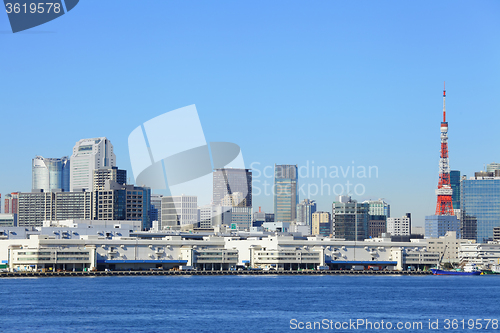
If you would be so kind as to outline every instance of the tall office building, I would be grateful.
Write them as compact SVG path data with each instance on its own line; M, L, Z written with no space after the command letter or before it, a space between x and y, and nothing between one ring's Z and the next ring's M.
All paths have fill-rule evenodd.
M4 213L7 214L17 214L18 210L19 192L12 192L11 194L7 194L5 195L4 208Z
M151 190L147 187L138 187L133 185L121 184L111 180L107 180L105 185L94 192L93 209L94 215L94 219L99 220L117 220L140 221L142 230L147 230L151 228L150 212L151 208Z
M459 210L460 208L460 182L461 178L460 175L460 171L456 170L452 170L451 172L450 170L450 184L453 192L452 193L452 201L453 209L455 210Z
M314 235L329 236L332 232L331 216L329 212L314 212L311 217L311 234Z
M500 226L500 177L495 177L490 174L484 178L481 173L475 173L477 175L468 179L464 176L461 182L461 189L460 193L461 197L461 222L462 238L467 239L472 239L482 243L493 239L493 229Z
M123 185L127 183L127 174L126 170L122 170L115 167L107 166L109 167L105 167L93 170L93 184L92 189L95 191L104 188L107 180L116 182L119 184Z
M296 220L296 209L299 202L298 183L298 170L297 165L275 165L274 192L274 206L275 222L292 222Z
M44 221L55 221L71 219L92 219L92 192L79 191L77 192L60 192L56 191L48 192L39 191L28 193L19 193L19 201L18 226L35 227L42 226Z
M40 156L36 156L32 161L32 190L42 190L46 192L59 189L66 191L70 191L70 161L68 157L56 158L44 158Z
M338 202L333 202L332 207L332 221L335 238L340 238L349 241L362 241L368 238L369 205L366 203L359 203L355 200L353 200L348 196L339 196Z
M104 137L99 138L83 139L77 142L73 149L73 153L71 157L70 178L70 191L74 191L77 189L84 189L90 192L93 188L93 184L94 170L106 167L111 167L116 166L116 157L113 151L113 147L110 141Z
M161 229L176 229L182 226L191 225L197 226L198 222L198 214L197 197L195 196L182 195L178 196L164 196L161 200Z
M316 205L315 201L307 199L302 200L297 206L297 215L296 220L298 225L299 224L311 226L312 224L312 214L316 212Z
M252 174L250 169L243 169L224 168L220 169L216 169L213 173L213 205L221 205L224 198L237 192L241 193L244 200L236 206L252 207Z

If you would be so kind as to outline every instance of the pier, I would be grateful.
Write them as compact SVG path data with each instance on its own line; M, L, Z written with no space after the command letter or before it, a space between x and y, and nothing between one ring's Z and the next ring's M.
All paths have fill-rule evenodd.
M70 272L66 271L60 272L6 272L0 273L0 278L14 278L53 277L86 277L109 276L199 276L248 275L432 275L432 271L370 271L366 270L362 271L350 270L309 270L273 271L253 270L231 271L226 270L194 271L185 271L151 270L149 271L145 270L143 271L80 271Z

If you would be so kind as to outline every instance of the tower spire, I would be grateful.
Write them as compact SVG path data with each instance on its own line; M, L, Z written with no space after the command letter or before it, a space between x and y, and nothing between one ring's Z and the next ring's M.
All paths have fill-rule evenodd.
M443 122L446 122L446 107L445 100L446 96L445 81L444 81L443 98Z
M436 215L454 215L452 204L452 189L450 183L450 174L448 154L448 124L446 121L446 110L445 101L446 93L445 86L444 84L443 97L443 121L441 124L441 147L439 168L440 170L438 187L436 191L437 198Z

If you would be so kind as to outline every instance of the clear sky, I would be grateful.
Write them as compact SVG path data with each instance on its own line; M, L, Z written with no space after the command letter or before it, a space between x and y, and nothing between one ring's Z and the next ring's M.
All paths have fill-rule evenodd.
M24 32L12 34L6 13L0 14L0 137L0 193L31 190L31 159L36 156L59 157L70 155L75 142L83 138L107 136L114 146L119 167L131 171L127 142L130 132L144 122L165 112L196 103L207 142L234 142L241 147L246 166L260 171L275 163L309 165L310 177L299 180L305 192L310 188L310 198L317 201L319 210L330 211L335 194L314 195L314 185L359 184L357 196L351 187L352 197L359 200L383 198L391 204L392 217L411 212L417 225L423 225L424 216L435 212L439 154L439 128L442 115L442 88L446 80L449 129L450 167L469 176L489 162L499 162L498 127L500 116L500 2L496 1L202 1L111 1L83 0L69 13L51 22ZM338 167L339 177L312 177L313 161L315 166ZM273 211L273 196L254 195L254 208ZM378 169L370 178L358 178L359 167ZM355 165L356 175L340 173ZM254 179L263 182L265 178L254 171Z

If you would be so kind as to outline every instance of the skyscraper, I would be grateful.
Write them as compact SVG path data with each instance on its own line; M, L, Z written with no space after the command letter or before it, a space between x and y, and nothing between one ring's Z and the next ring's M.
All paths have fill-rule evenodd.
M450 184L453 192L452 195L452 201L453 209L455 210L459 210L460 208L460 171L455 170L451 170L453 171L450 171Z
M238 192L241 193L242 199L243 199L241 203L233 204L230 206L237 206L252 207L252 174L250 169L242 169L225 168L221 169L216 169L213 173L213 205L221 205L223 199Z
M113 147L110 141L105 137L100 138L82 139L75 144L71 158L70 177L70 191L74 191L76 189L84 189L88 191L92 191L94 170L111 166L116 166L116 157L113 151Z
M486 242L493 239L493 229L500 226L500 177L487 177L475 176L468 179L464 176L461 182L460 200L461 214L461 221L462 238L467 239L473 239L479 242Z
M298 184L298 170L297 165L275 165L274 194L274 204L275 222L292 222L296 220L296 209L299 201Z
M298 224L306 225L311 226L312 224L312 214L316 212L316 205L315 201L307 199L302 200L297 206L297 215L296 220Z
M32 190L43 190L47 192L58 189L62 189L64 191L70 191L70 161L68 157L56 158L44 158L40 156L36 156L32 161Z

